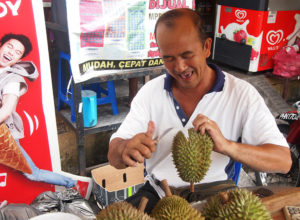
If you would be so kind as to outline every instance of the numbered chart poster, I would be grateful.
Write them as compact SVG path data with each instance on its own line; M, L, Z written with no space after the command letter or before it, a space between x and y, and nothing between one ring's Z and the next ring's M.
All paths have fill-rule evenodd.
M158 49L155 41L154 30L155 24L160 15L168 10L179 8L195 8L195 0L66 0L69 33L71 54L71 61L72 71L75 82L81 82L97 76L103 76L108 74L119 73L145 68L162 67L163 63L159 56Z
M24 203L29 204L40 194L46 191L54 191L58 189L71 188L77 189L85 197L89 196L91 185L90 178L77 176L61 171L58 141L52 87L46 34L42 0L0 0L0 20L1 24L0 37L0 151L0 203L4 201L11 203Z

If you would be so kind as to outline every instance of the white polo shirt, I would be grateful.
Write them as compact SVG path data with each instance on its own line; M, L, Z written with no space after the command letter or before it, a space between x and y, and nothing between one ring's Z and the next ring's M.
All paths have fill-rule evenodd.
M141 88L131 103L131 107L130 111L116 133L112 135L111 140L117 137L128 139L141 132L146 132L149 120L154 121L156 127L154 137L171 127L173 129L158 143L156 152L153 153L152 158L146 160L146 168L147 174L146 178L154 187L158 192L161 197L165 194L154 184L153 177L159 180L167 179L169 185L175 187L188 186L189 183L182 181L178 174L172 160L171 149L173 138L178 131L183 131L187 136L187 130L193 127L192 123L196 116L201 113L217 123L224 137L229 140L236 141L241 137L242 142L248 144L257 145L268 143L280 145L288 147L286 140L277 128L275 120L265 103L263 99L254 87L247 82L222 71L218 66L210 65L216 72L217 76L213 89L203 96L189 119L185 115L183 111L172 95L171 88L172 77L169 75L162 75L150 81ZM202 183L224 180L231 178L232 173L229 166L230 158L217 152L212 152L211 156L212 162L207 174L201 182Z

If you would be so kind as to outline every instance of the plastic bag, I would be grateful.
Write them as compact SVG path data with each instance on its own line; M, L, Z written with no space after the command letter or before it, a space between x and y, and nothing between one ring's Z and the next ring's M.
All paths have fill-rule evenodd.
M0 220L27 220L31 218L39 215L42 214L41 212L33 207L26 204L10 204L5 206L0 209Z
M286 46L281 49L281 50L277 52L273 58L274 62L273 74L288 78L296 76L300 76L300 54L298 53L299 49L299 48L291 46Z
M55 192L47 191L39 195L31 204L31 206L40 211L44 213L47 212L64 212L73 214L80 217L82 220L97 219L93 211L87 201L83 199L79 192L70 188L60 192Z

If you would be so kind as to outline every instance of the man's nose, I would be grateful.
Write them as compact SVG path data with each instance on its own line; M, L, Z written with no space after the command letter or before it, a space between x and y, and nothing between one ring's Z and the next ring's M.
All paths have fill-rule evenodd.
M186 68L187 66L185 63L184 59L180 58L178 58L177 60L176 58L175 65L175 71L181 73L182 71L183 73Z
M15 52L10 50L8 50L8 54L11 56L14 56L15 54Z

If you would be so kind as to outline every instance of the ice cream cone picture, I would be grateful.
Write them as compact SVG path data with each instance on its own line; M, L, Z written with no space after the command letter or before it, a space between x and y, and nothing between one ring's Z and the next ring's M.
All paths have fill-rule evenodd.
M32 174L32 171L23 154L21 150L14 139L5 123L0 124L0 164L7 166L25 173Z

